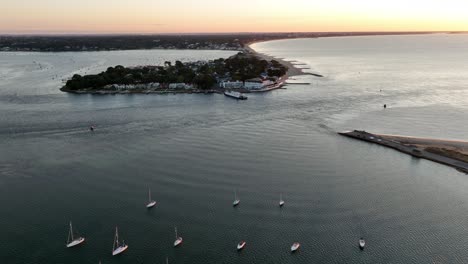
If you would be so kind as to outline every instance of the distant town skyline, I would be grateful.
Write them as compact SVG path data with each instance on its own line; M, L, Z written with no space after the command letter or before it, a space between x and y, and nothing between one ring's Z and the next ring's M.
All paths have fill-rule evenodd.
M276 0L251 0L247 1L217 0L173 0L169 1L151 0L78 0L18 0L2 3L2 16L0 16L0 34L69 34L168 33L211 33L234 32L318 32L341 31L468 31L468 1L462 0L410 0L377 1L369 0L329 0L325 1L303 0L280 1Z

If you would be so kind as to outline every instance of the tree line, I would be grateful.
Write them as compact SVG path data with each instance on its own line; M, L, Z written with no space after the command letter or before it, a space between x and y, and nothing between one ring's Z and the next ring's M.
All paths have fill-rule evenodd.
M105 71L98 74L88 75L83 76L76 74L66 82L65 88L70 90L93 89L101 89L107 85L116 84L135 84L158 83L162 84L179 83L183 83L192 84L201 89L209 89L213 87L220 78L236 81L244 81L253 78L259 77L262 73L266 73L270 77L284 75L287 71L287 67L274 60L270 61L262 60L254 56L243 53L240 53L227 59L220 58L211 62L197 63L185 63L178 61L173 64L167 60L163 66L149 66L130 68L119 65L114 67L110 67Z

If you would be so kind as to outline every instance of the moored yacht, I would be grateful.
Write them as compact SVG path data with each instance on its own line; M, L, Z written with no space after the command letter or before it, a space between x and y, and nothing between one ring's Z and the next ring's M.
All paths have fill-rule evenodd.
M85 238L80 236L76 238L74 236L72 224L72 223L70 220L69 227L70 227L69 230L66 247L69 248L82 244L85 240Z
M242 242L239 242L237 246L237 250L241 250L245 247L246 243L245 241L240 241Z
M233 198L235 198L233 202L233 206L235 207L239 205L240 201L240 199L238 199L236 190L234 191L235 197Z
M291 246L291 252L294 252L298 250L300 246L300 243L296 242Z
M175 227L175 234L176 240L174 242L174 247L176 247L182 243L183 242L183 238L178 236L177 231L177 227Z
M284 204L285 203L283 199L282 198L282 194L280 194L279 206L282 207Z
M116 226L116 229L113 246L112 254L113 256L118 255L122 253L128 249L128 244L127 246L123 240L121 244L119 241L118 233L118 229Z
M359 241L359 247L362 251L364 248L366 243L364 239L364 238L361 237Z
M156 205L156 201L152 200L151 197L151 191L149 188L149 194L148 192L149 197L148 204L145 206L149 209L155 206Z

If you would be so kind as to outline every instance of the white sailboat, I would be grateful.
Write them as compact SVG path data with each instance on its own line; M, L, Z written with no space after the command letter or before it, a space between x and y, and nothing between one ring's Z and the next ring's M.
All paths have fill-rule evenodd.
M149 194L148 204L145 206L149 209L155 206L156 205L156 201L152 200L151 197L151 191L149 188L148 196Z
M239 206L240 200L241 199L238 199L236 190L234 191L235 197L235 198L233 202L233 206L236 207L238 204Z
M359 246L361 250L363 250L365 246L366 242L365 242L364 238L360 238L359 242Z
M122 253L128 249L128 244L127 246L123 240L122 243L119 243L118 230L117 226L116 228L116 232L115 234L113 247L112 254L113 256L118 255Z
M175 234L176 240L174 242L174 247L176 247L182 243L183 242L183 238L178 236L177 231L177 227L175 227Z
M294 252L298 250L300 246L300 243L296 242L291 246L291 252Z
M282 194L280 194L279 206L282 207L284 204L285 203L283 199L282 198Z
M85 238L80 236L81 237L75 238L74 237L72 225L72 223L70 220L69 227L70 227L68 235L66 247L69 248L76 246L83 243L85 240Z
M237 250L239 250L239 251L243 249L245 247L246 243L245 241L240 241L242 242L239 242L237 246Z

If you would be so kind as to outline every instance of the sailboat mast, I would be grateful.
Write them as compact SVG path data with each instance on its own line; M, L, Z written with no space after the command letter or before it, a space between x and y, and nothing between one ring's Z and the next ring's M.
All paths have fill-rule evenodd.
M113 248L113 252L115 249L116 243L118 246L118 228L116 225L116 231L114 239Z
M149 202L151 202L151 191L149 187Z
M177 227L175 227L175 234L176 240L178 238L177 231Z
M70 220L70 232L69 237L71 237L71 241L73 241L74 240L73 235L72 223Z
M235 192L235 200L237 200L237 191L235 189L234 194Z

